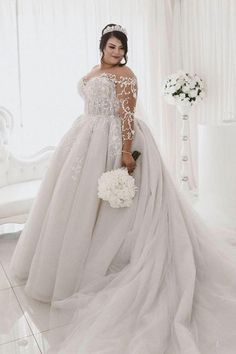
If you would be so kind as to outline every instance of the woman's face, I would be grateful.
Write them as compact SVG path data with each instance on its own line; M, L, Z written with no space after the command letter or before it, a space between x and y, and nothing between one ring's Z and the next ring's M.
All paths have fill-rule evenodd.
M103 61L108 64L115 65L119 64L122 59L123 59L125 51L120 40L115 37L110 37L112 38L109 38L103 51L104 53Z

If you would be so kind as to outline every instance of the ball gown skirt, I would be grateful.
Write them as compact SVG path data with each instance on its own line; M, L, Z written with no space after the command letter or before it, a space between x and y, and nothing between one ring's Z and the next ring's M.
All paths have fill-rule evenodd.
M135 135L132 144L132 149L142 152L133 175L138 189L131 208L111 208L108 203L97 199L97 181L103 172L120 167L122 142L120 117L114 111L94 111L94 100L98 98L104 102L107 97L110 105L114 97L116 81L106 75L102 75L82 84L80 88L87 104L84 114L77 118L56 149L12 259L12 270L17 277L27 279L25 290L28 295L40 301L52 302L52 307L61 312L73 312L69 327L65 329L65 340L49 349L48 353L105 354L236 354L236 250L228 241L228 235L223 233L218 237L203 222L177 190L164 165L150 129L141 119L136 118L134 124Z

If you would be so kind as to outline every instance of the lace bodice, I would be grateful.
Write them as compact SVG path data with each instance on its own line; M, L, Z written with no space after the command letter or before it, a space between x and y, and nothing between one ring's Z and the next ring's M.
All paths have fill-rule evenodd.
M103 73L90 79L82 78L79 82L79 92L85 101L85 113L89 115L106 116L119 116L121 119L122 140L132 140L134 136L134 118L137 93L137 80L135 76L119 76L109 73Z

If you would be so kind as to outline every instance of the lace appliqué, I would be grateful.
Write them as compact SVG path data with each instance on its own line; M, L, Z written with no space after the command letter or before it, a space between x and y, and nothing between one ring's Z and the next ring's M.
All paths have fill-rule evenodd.
M116 96L115 86L113 81L109 80L107 75L102 74L102 75L97 76L87 80L83 78L79 89L85 99L85 105L84 109L85 113L91 116L113 116L116 114L119 107L119 103Z
M84 155L77 157L72 167L72 179L73 181L77 181L79 178L81 173L85 158L86 154L82 154Z
M120 118L118 117L114 117L114 119L110 126L109 142L107 143L109 144L108 148L108 152L109 156L114 157L122 154L122 144L121 129L121 125Z
M137 97L137 80L135 76L120 76L119 78L114 74L109 74L108 72L107 76L115 83L116 87L116 95L119 101L120 105L119 112L118 112L121 119L121 125L122 137L123 141L128 140L133 140L135 132L134 129L134 123L135 109Z
M58 147L60 150L61 148L61 154L62 158L64 158L69 154L72 149L74 143L78 135L78 132L81 127L85 122L85 120L83 116L79 116L73 123L69 131L65 134Z
M65 135L61 141L59 146L57 147L60 151L60 155L62 160L64 160L68 158L72 152L73 149L75 145L79 135L79 131L82 127L87 121L86 117L82 115L77 118L72 125L70 129ZM79 178L83 165L84 160L86 156L86 151L84 151L80 150L80 155L74 158L74 159L73 163L71 167L71 177L74 182Z
M93 131L98 128L101 129L103 125L105 131L107 132L107 123L110 127L109 132L109 140L108 153L113 156L121 153L122 147L122 143L126 140L132 140L134 137L134 119L137 94L137 80L135 76L118 76L115 74L104 72L96 76L90 77L83 77L78 84L78 90L80 95L84 98L85 104L85 114Z
M135 76L118 76L115 74L107 73L103 73L89 79L83 78L80 80L79 89L81 96L87 96L87 99L86 110L92 113L114 114L114 111L117 112L121 120L121 129L123 142L125 140L132 140L134 136L134 119L137 94L137 80ZM90 80L94 82L88 89L87 95L85 93L85 88ZM112 86L107 84L107 79L115 85Z

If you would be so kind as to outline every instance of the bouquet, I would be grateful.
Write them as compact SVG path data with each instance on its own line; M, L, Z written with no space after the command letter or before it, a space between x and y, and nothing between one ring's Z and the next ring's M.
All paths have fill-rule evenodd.
M203 81L199 76L195 74L191 75L182 71L178 71L178 72L169 76L164 83L163 88L163 94L168 103L178 105L188 106L192 106L201 101L205 95L205 90L204 86Z
M118 169L105 172L101 176L98 180L98 197L104 200L104 201L108 201L111 207L115 208L128 207L132 205L132 201L135 195L137 188L135 184L135 180L128 172L127 168L122 167ZM139 152L135 151L132 155L135 160L137 159L140 154Z

